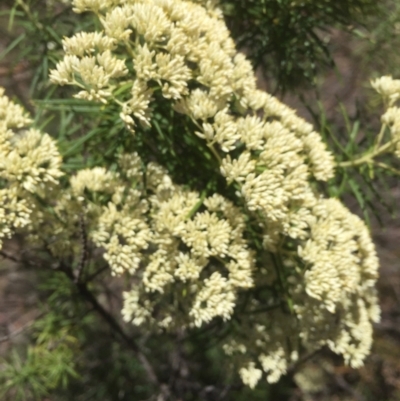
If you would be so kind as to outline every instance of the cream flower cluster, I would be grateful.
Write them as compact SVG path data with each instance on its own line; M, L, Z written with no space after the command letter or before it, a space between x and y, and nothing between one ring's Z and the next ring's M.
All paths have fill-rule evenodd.
M389 108L386 112L382 117L382 121L390 128L391 135L391 139L394 143L394 153L396 157L400 158L400 108L394 106Z
M228 355L240 366L239 373L244 383L254 389L264 373L268 382L273 383L278 381L282 375L286 373L290 363L298 361L298 329L296 320L290 314L284 313L278 309L274 309L267 314L259 316L250 313L243 317L243 329L227 340L223 346L224 351ZM253 299L251 303L254 308L259 303Z
M295 112L271 96L256 89L256 81L251 65L242 54L238 54L219 10L207 3L206 7L187 1L155 0L143 0L106 3L93 1L75 2L76 12L91 10L98 14L104 30L96 33L80 33L63 41L66 56L51 73L53 83L77 85L86 89L76 96L99 101L115 101L121 105L121 118L132 131L138 122L144 125L151 125L151 104L154 99L155 84L159 87L164 98L171 101L175 109L190 116L199 128L196 134L207 141L208 145L222 152L221 171L228 181L237 183L249 209L262 214L268 231L266 235L272 246L277 237L276 232L295 237L304 237L307 224L307 205L311 193L308 181L312 176L322 181L333 176L333 159L313 127L297 116ZM119 88L131 86L129 100L117 99L114 94ZM118 44L125 46L128 57L119 55L115 49ZM125 61L133 62L133 74L126 75ZM101 61L107 53L107 64ZM240 155L232 155L242 148ZM294 217L293 210L299 211ZM112 73L105 70L106 65Z
M184 324L200 326L218 316L229 320L235 307L238 290L253 287L252 271L254 264L253 255L243 237L244 223L243 215L231 202L216 194L202 200L198 193L187 191L173 183L163 168L151 162L147 167L147 190L152 192L146 207L134 209L148 214L150 218L147 225L140 226L139 219L131 224L115 225L111 235L118 235L125 240L122 247L115 236L115 246L119 247L115 257L122 259L127 253L126 264L117 259L111 265L117 275L129 270L132 275L136 270L142 278L142 285L133 284L133 290L124 293L125 304L122 312L125 320L138 324L147 323L157 323L159 327L167 327L172 324L176 325L176 319ZM98 232L92 237L107 250L106 259L110 256L109 246L110 240ZM176 306L172 311L164 310L170 308L169 303L164 300L176 293ZM134 220L135 215L130 212L125 215L126 219ZM109 219L110 214L107 210L100 220ZM179 310L185 310L187 315L179 319ZM164 318L155 319L154 310L161 314ZM196 210L200 203L204 210ZM122 226L126 233L118 230ZM128 235L132 237L133 243L129 241ZM111 232L108 226L104 232Z
M273 96L257 89L255 76L251 65L244 55L237 53L220 11L210 0L198 3L182 0L74 0L75 12L92 11L97 15L103 28L101 32L79 34L63 40L66 56L51 73L53 83L75 85L83 89L76 97L105 102L114 102L120 106L120 117L132 132L152 123L152 102L167 101L174 110L189 117L193 123L195 135L203 139L220 164L221 173L236 190L237 201L250 219L257 221L264 253L270 251L283 261L275 278L270 266L255 265L253 255L245 241L246 221L238 208L218 194L205 199L198 194L174 185L169 177L158 165L148 165L147 194L117 190L113 196L132 200L132 206L123 207L114 199L99 215L99 224L92 234L93 241L103 249L115 275L126 271L134 275L132 290L124 293L123 318L137 325L146 323L165 328L188 324L178 311L185 310L191 325L200 326L217 316L227 321L233 313L238 289L247 289L271 281L280 285L282 311L249 316L239 352L225 350L237 360L242 381L253 388L264 372L270 382L278 380L301 348L298 339L308 348L314 349L312 338L316 337L318 346L327 345L354 366L359 366L371 345L372 321L378 319L379 310L373 289L377 276L378 261L367 227L335 199L326 200L316 189L315 180L326 181L334 175L334 160L313 127ZM388 91L390 100L395 98L385 79L376 84L379 91ZM249 304L255 307L262 302L255 299ZM285 285L290 279L295 284ZM196 211L199 204L204 209Z
M137 325L145 324L161 328L175 327L177 323L188 326L201 326L218 316L227 321L235 309L238 292L253 286L254 255L243 236L245 225L244 217L240 210L221 195L215 194L209 197L203 197L174 184L165 170L155 163L149 163L144 170L139 156L135 153L121 155L118 160L118 172L111 172L102 167L80 170L70 178L69 187L59 193L52 212L43 211L36 215L34 233L30 238L37 243L46 243L56 258L82 254L82 245L79 238L80 224L84 224L90 240L99 248L104 250L103 256L110 266L113 275L127 275L131 278L132 288L124 293L123 318ZM174 303L171 308L171 297Z
M305 263L311 267L305 272L304 277L305 284L308 295L322 302L330 313L335 313L336 307L343 297L347 298L354 294L362 295L365 290L374 286L378 273L378 262L370 235L365 225L357 216L352 214L336 199L320 200L315 207L313 213L317 220L311 226L310 238L306 241L303 247L299 247L298 253Z
M381 120L384 125L385 126L389 127L391 135L390 142L382 146L392 145L386 150L390 151L394 149L394 154L398 157L400 157L400 108L394 104L400 99L400 80L396 80L389 76L385 76L370 82L373 87L383 98L387 107L385 112L382 116Z
M233 355L240 368L240 373L244 382L250 386L254 386L260 377L260 372L264 371L269 382L275 382L286 372L289 365L297 359L300 351L299 342L310 351L327 346L333 351L342 355L347 363L356 368L361 366L372 345L372 322L379 322L380 314L375 287L378 271L378 262L375 250L366 226L358 217L352 214L336 199L320 199L312 209L312 217L309 237L299 243L297 252L286 252L283 256L283 270L288 275L287 279L288 285L286 298L280 302L292 302L291 313L285 313L274 309L263 316L249 314L243 324L245 328L226 343L224 347L228 355ZM254 279L255 283L261 286L265 284L265 275L257 272ZM250 308L256 311L263 308L263 303L253 298ZM248 355L258 355L258 359L252 359Z
M305 264L306 271L292 280L297 284L293 286L292 295L295 303L293 307L299 323L300 338L309 350L327 344L333 351L342 355L347 363L354 367L360 367L369 352L372 342L372 322L380 321L380 313L375 288L379 264L368 229L359 218L351 213L336 199L322 199L313 210L316 220L311 226L311 236L298 251Z
M18 198L17 188L7 189L0 189L0 250L2 246L4 238L11 238L16 229L27 226L30 222L30 218L31 210L28 203L23 199Z
M67 38L63 40L63 45L66 56L57 66L57 70L53 70L50 75L50 79L55 83L62 85L68 84L72 82L83 89L75 97L83 99L100 101L106 103L106 98L110 96L113 81L118 78L126 75L128 71L123 60L120 60L110 52L116 47L116 41L112 38L97 32L88 33L82 32L71 38Z
M392 76L383 76L376 79L371 82L372 87L383 97L389 106L392 106L396 101L400 99L400 80L393 79Z
M32 122L26 115L23 109L9 100L4 94L4 89L0 87L0 248L3 238L11 236L17 228L25 227L31 223L31 215L35 206L34 198L29 195L35 194L43 197L50 188L52 184L56 184L62 174L60 170L61 158L54 141L49 135L41 133L37 130L29 127Z
M302 341L310 350L319 348L326 345L334 352L343 355L345 362L355 368L362 366L365 358L369 353L371 348L373 331L371 321L378 322L380 313L377 303L377 296L373 287L363 291L362 295L356 294L349 297L343 297L334 314L321 307L318 301L307 296L304 291L300 291L300 286L296 289L297 293L294 297L296 300L295 310L299 320L299 330Z

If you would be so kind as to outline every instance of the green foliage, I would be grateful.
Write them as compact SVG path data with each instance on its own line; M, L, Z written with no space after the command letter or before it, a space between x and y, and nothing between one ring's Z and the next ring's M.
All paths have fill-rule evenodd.
M310 83L314 84L316 75L321 69L333 66L333 61L327 42L323 40L327 35L330 28L336 27L347 30L349 26L363 24L366 16L372 14L379 19L379 2L371 0L255 0L222 0L223 9L226 16L228 24L239 47L245 51L253 61L255 68L260 68L261 73L266 77L271 78L275 85L275 89L283 91L292 90L304 83Z
M371 75L377 75L378 71L380 75L392 75L397 78L400 74L399 61L399 54L392 49L397 49L400 44L400 4L398 0L393 1L375 2L379 8L378 13L367 16L364 25L353 30L354 34L360 39L360 45L354 48L355 56L360 62L360 69L365 70Z
M0 360L3 366L0 381L0 393L3 400L28 400L32 399L39 400L52 391L57 388L65 389L68 385L71 377L78 377L77 373L74 368L74 361L77 353L76 344L77 340L65 330L59 329L53 333L49 333L45 329L40 332L34 344L29 346L26 351L26 355L21 356L16 349L12 350L9 360Z
M314 110L309 104L307 109L313 117L315 125L336 157L338 165L338 173L333 179L329 181L326 190L329 196L337 197L345 201L352 199L356 200L358 210L370 227L373 218L382 225L381 215L383 210L394 216L396 212L396 205L390 195L389 187L400 174L400 162L390 154L384 154L378 159L373 158L368 162L350 168L352 161L372 155L376 149L379 126L377 119L373 119L368 111L360 106L354 116L350 116L343 105L339 105L341 117L341 121L328 119L321 103L319 102ZM384 143L390 141L390 135L388 127L382 127L382 139Z

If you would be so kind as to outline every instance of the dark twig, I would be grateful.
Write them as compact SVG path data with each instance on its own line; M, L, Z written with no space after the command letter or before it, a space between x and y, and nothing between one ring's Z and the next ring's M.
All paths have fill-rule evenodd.
M0 337L0 343L9 341L14 337L21 333L33 325L36 321L42 314L40 314L34 319L33 319L12 332L4 336Z
M65 273L70 280L75 284L79 293L85 300L89 302L95 311L107 322L110 327L135 354L141 363L151 383L159 388L163 398L159 399L165 400L169 392L167 388L159 382L153 368L146 357L141 351L139 347L124 331L119 324L109 312L103 308L96 298L88 288L86 283L82 282L77 282L73 273L72 269L62 264L61 263L59 270Z
M318 354L322 352L322 349L318 349L307 354L302 357L294 363L289 366L287 370L287 373L290 374L294 374L300 366L313 358Z
M0 251L0 256L1 256L6 259L10 260L16 263L20 264L23 262L13 256L8 254L5 252L1 250Z
M220 394L218 398L218 401L220 401L224 399L228 394L232 388L232 384L227 384L229 385L226 385Z
M357 391L340 375L338 375L333 372L328 371L327 369L321 366L320 366L325 373L332 378L339 387L344 390L348 393L351 394L354 399L358 401L365 401L365 398Z
M11 260L13 262L20 265L27 266L31 267L36 269L43 268L42 265L37 264L24 259L20 259L1 250L0 251L0 256L4 258L5 259ZM18 252L19 254L24 253L22 252Z
M281 301L280 303L274 304L267 306L259 308L252 310L246 311L246 314L253 314L262 313L277 309L281 307L282 305Z
M109 267L110 266L106 265L95 272L86 278L85 281L87 283L91 282L96 277L103 272L109 269Z
M88 256L88 246L87 235L83 216L82 213L79 217L79 224L81 239L82 247L82 251L75 278L75 282L78 283L81 279L82 275Z

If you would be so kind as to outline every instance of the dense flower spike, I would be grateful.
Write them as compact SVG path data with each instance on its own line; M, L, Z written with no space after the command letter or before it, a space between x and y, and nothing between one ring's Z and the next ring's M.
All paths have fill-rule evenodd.
M164 101L175 111L189 117L197 129L192 133L203 139L220 165L220 173L236 191L235 204L218 194L207 197L174 184L165 170L153 162L148 165L146 189L142 186L139 155L122 155L119 173L105 171L100 168L81 171L71 181L71 193L60 202L59 214L75 208L91 216L90 235L94 243L105 250L104 256L116 276L124 273L132 276L132 288L124 293L123 319L160 330L204 325L218 317L227 322L234 312L241 293L255 286L257 296L246 298L243 310L270 309L265 313L247 314L224 346L225 352L236 361L242 381L253 389L264 372L268 382L276 382L297 357L303 346L309 350L326 344L353 366L359 366L369 351L372 335L371 322L380 318L374 287L377 276L378 261L367 227L336 199L324 199L316 188L315 181L326 181L334 175L334 160L314 128L276 98L257 89L255 76L251 65L244 55L237 53L220 11L212 1L158 0L73 0L76 12L92 11L97 15L103 28L101 32L78 34L63 41L66 56L51 73L51 81L61 85L75 85L82 90L74 96L79 98L118 105L120 117L131 132L152 124L153 102ZM391 106L398 97L391 78L384 77L373 84ZM392 106L383 117L396 137L398 111ZM82 195L84 190L103 193L104 202L90 202ZM279 288L280 295L268 290L272 282Z
M334 313L336 305L340 302L341 297L357 293L362 294L366 287L373 287L377 276L378 262L370 236L363 222L356 216L352 214L336 199L319 201L314 210L314 215L318 218L311 226L311 234L303 248L299 248L299 255L311 266L305 274L306 291L310 296L323 302L327 310Z
M389 106L392 106L400 97L400 80L396 80L389 76L383 76L371 82L372 87L383 97Z
M175 287L185 289L184 305L192 305L187 318L189 323L199 326L204 322L209 322L213 317L218 316L228 319L232 313L235 303L237 289L253 287L252 271L254 263L253 255L243 237L244 225L239 223L244 220L239 210L221 196L215 195L204 200L205 212L198 211L192 215L192 211L200 199L197 193L187 192L173 184L164 170L153 163L147 168L154 171L150 184L155 193L150 197L149 213L152 218L149 223L145 241L153 251L137 258L143 267L143 296L146 300L146 293L154 300L154 293L160 293L158 308L162 308L162 294L168 294ZM138 321L137 311L130 308L134 298L139 300L137 290L135 289L124 294L126 300L123 312L125 320ZM227 278L220 275L225 268L229 272ZM168 322L174 324L174 315L170 315ZM144 234L135 235L136 242ZM165 318L160 326L165 327ZM221 217L217 217L217 212L221 213ZM147 302L147 309L151 303ZM215 263L214 258L220 263Z
M62 174L60 170L61 158L55 142L49 135L40 133L37 129L29 128L32 122L21 107L10 101L4 94L4 89L0 87L0 250L2 245L2 239L10 237L17 229L29 226L32 222L31 216L36 206L36 201L33 195L45 198L46 194L58 183L58 179Z
M386 107L386 111L383 115L381 119L383 126L380 134L377 139L375 148L376 148L371 157L371 159L385 153L393 152L396 157L400 157L400 108L394 105L400 98L400 79L395 80L390 76L384 76L371 82L373 87L382 97ZM390 141L380 146L385 133L384 128L389 127L391 136Z

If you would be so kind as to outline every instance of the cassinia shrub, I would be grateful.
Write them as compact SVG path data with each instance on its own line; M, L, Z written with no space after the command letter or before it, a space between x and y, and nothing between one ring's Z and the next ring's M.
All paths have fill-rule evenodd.
M154 112L161 109L166 117L179 112L194 136L202 140L209 158L213 158L217 168L204 170L197 165L206 182L212 182L217 174L224 178L223 185L199 188L184 182L176 183L170 172L156 160L148 160L139 152L122 150L114 153L112 163L79 170L72 174L62 169L62 160L54 140L35 129L20 107L13 104L1 92L0 105L0 239L23 233L31 245L49 251L53 259L62 263L73 255L80 255L79 270L84 266L86 255L77 227L84 227L91 247L105 251L94 255L107 261L114 276L124 276L128 283L123 293L122 317L125 321L157 335L195 330L219 319L228 324L233 317L240 321L227 332L222 345L225 355L235 364L244 383L253 389L264 374L269 382L275 382L305 353L327 346L353 367L360 367L371 348L372 324L380 319L375 288L378 271L378 260L367 226L337 199L326 197L322 184L335 176L335 159L311 125L274 97L257 89L253 68L244 55L236 51L220 11L213 1L156 0L73 0L74 11L78 13L89 11L100 21L99 30L80 33L63 39L64 57L50 73L51 83L79 88L75 98L101 103L103 109L117 114L133 136L146 134L155 123ZM400 95L399 81L384 77L372 83L385 100L388 108L382 119L384 124L374 152L341 166L366 163L386 152L399 151L400 113L394 103ZM191 149L187 145L184 152L176 157L191 158ZM387 142L382 139L388 126L393 137Z

